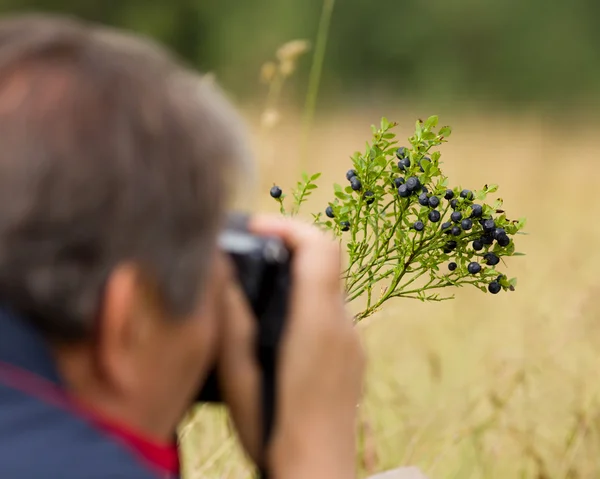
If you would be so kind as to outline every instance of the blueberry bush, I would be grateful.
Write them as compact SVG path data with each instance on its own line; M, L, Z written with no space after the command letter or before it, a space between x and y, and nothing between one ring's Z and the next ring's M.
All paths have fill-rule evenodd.
M451 185L441 168L439 146L446 142L451 133L449 126L438 127L438 117L432 116L425 121L417 120L414 135L408 139L408 146L399 146L393 129L398 125L383 118L379 127L372 126L372 138L363 153L356 152L351 158L352 164L346 175L347 187L334 183L332 200L318 213L312 215L315 223L335 235L345 246L348 256L348 263L343 275L348 301L365 300L363 310L354 317L357 322L379 310L385 302L393 298L411 298L423 301L440 301L454 298L449 288L470 285L491 294L515 290L516 279L508 277L498 269L506 257L520 255L515 249L514 237L525 227L525 219L510 219L502 208L502 198L487 204L487 197L498 190L498 185L489 184L476 191ZM271 188L270 195L279 203L281 214L295 216L317 186L320 172L310 176L306 173L292 190L290 199L278 185Z

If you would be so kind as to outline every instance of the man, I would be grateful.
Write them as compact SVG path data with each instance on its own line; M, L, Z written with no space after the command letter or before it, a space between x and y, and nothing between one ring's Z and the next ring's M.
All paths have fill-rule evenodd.
M293 290L281 356L276 424L270 447L264 452L260 444L259 375L253 357L253 321L224 254L216 247L231 189L247 155L240 120L220 94L151 42L67 18L43 16L24 16L0 21L0 479L174 478L180 474L175 438L176 428L213 365L217 363L224 394L245 449L276 478L347 479L354 476L354 423L364 364L360 345L345 309L339 277L340 257L338 247L311 226L270 217L255 218L250 226L256 234L278 234L294 252Z

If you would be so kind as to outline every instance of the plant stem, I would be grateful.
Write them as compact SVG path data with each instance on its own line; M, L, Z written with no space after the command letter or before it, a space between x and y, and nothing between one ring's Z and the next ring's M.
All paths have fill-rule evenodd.
M324 60L330 24L334 7L335 0L324 0L318 30L312 64L309 76L309 81L307 95L305 104L303 124L303 138L299 168L302 172L306 167L310 129L313 122L321 76Z

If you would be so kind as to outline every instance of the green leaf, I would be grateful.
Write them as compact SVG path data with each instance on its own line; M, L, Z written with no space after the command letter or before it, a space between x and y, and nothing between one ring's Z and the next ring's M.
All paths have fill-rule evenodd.
M336 192L340 192L342 191L342 187L339 184L335 183L334 182L333 188L334 186L334 191Z
M316 173L312 175L310 179L311 181L315 181L321 177L321 173Z
M305 172L302 173L302 178L305 183L309 181L309 178L307 173ZM299 183L298 183L299 185L301 184Z
M497 184L490 184L492 185L488 185L487 190L489 193L493 193L497 191L499 187Z
M426 121L424 125L424 128L429 130L437 126L439 120L438 116L437 116L433 115L435 116L430 116Z
M447 126L443 126L439 131L439 136L445 137L446 138L451 135L452 132L451 127Z
M314 184L311 183L306 186L306 190L313 190L318 188L318 186Z
M342 200L346 200L347 199L347 195L344 193L340 191L336 191L335 194L336 197Z

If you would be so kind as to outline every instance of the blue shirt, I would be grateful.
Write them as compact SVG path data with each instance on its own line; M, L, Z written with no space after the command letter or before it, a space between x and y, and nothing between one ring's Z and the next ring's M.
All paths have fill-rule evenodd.
M176 479L179 475L179 463L175 445L158 445L121 425L84 410L67 394L47 344L29 323L4 309L0 309L0 479Z

